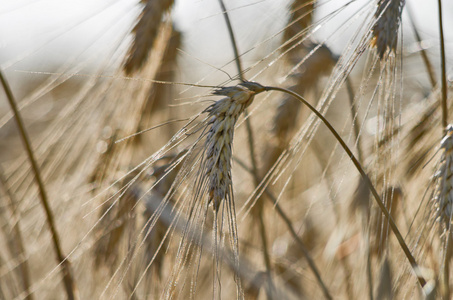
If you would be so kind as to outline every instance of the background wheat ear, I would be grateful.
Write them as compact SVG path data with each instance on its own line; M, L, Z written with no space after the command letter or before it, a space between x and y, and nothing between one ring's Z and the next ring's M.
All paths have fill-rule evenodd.
M173 0L141 0L144 6L140 16L133 30L134 39L129 49L126 60L124 64L124 69L127 74L131 74L140 69L145 65L154 44L155 39L158 35L162 19L164 15L172 6L174 2Z
M405 4L405 0L379 0L378 6L375 14L376 22L372 29L372 38L371 45L375 47L380 58L383 59L386 52L394 52L397 46L398 30L401 23L401 16L403 8Z

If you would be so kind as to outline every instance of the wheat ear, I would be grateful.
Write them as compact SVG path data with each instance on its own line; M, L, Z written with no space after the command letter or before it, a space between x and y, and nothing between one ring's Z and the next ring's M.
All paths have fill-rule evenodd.
M453 211L453 125L449 124L446 129L446 136L442 139L440 147L444 151L441 158L438 171L436 174L436 186L433 200L436 209L435 212L436 219L442 224L446 233L445 250L443 265L443 282L442 282L445 299L449 299L449 268L450 270L449 264L452 250L451 239L451 226Z
M137 23L133 29L134 39L132 44L128 51L127 58L124 67L126 74L130 74L142 68L142 67L146 62L156 39L163 15L170 9L174 2L174 0L143 0L140 2L144 3L144 7Z
M396 49L398 35L398 31L401 21L401 16L403 8L405 4L405 0L379 0L377 9L375 14L376 22L372 29L372 39L371 44L376 47L379 56L382 60L388 49L389 52L394 52Z
M448 98L447 91L447 77L446 64L445 47L445 43L443 25L442 4L441 0L438 0L439 27L440 41L441 66L442 72L442 98L441 102L442 106L442 122L443 128L446 128L448 123L448 113L447 96Z

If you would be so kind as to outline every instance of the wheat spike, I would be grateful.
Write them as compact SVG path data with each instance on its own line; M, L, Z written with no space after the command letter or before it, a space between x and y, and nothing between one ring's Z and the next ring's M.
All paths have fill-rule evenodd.
M126 74L130 74L142 68L142 67L146 62L155 40L156 39L163 15L170 9L174 2L174 0L141 0L141 2L145 4L141 14L137 23L133 29L134 39L132 44L128 51L127 58L124 67Z
M379 56L382 60L388 48L391 53L395 51L397 43L398 31L401 21L401 16L403 8L405 4L405 0L379 0L378 6L375 15L377 19L375 24L372 29L372 37L371 45L376 47Z
M210 117L210 128L205 142L206 154L206 164L205 175L208 180L208 184L209 202L212 202L214 209L218 211L221 201L225 198L232 188L231 171L232 145L234 130L237 120L244 110L252 103L254 96L260 90L254 90L255 85L251 83L245 83L232 87L226 87L218 89L213 93L216 95L223 95L227 97L216 102L207 109Z
M304 60L303 64L299 67L299 71L292 76L294 84L290 89L300 94L305 94L309 91L314 89L322 77L328 74L336 63L336 58L327 46L311 43L309 44L304 44L304 48L291 57L291 64L296 65L300 62L302 56ZM273 126L272 131L274 137L274 141L269 143L263 160L265 161L264 169L266 173L270 169L287 146L292 136L298 125L299 111L304 109L300 102L296 101L289 96L285 96L280 102L273 120ZM315 52L304 58L303 57L315 49L317 48Z

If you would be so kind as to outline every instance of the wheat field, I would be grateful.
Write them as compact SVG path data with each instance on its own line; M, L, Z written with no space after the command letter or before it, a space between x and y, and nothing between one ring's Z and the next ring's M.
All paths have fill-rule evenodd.
M389 0L286 0L241 1L125 0L89 2L22 0L0 2L0 299L445 299L453 299L452 259L453 177L452 33L453 5L449 1Z

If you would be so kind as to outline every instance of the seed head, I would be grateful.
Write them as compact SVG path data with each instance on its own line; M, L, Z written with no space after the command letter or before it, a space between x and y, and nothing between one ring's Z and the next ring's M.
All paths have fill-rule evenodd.
M376 23L372 29L372 40L371 45L376 47L379 56L382 60L387 50L395 52L397 43L398 31L401 21L401 14L406 0L379 0L378 6L375 15L376 19Z
M232 145L235 125L239 117L242 113L252 102L255 94L264 91L263 87L255 83L244 83L233 87L223 87L213 92L214 95L224 95L226 97L212 104L206 111L209 115L209 130L206 137L205 146L206 151L205 158L205 165L203 173L208 182L208 192L209 202L212 202L214 208L217 212L223 199L232 198L231 158L232 160Z

